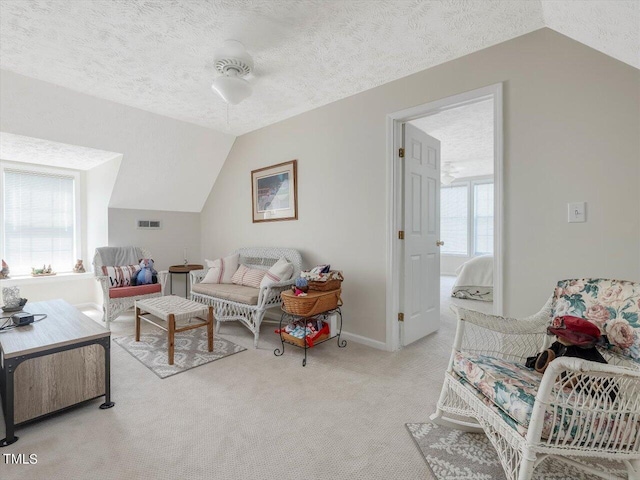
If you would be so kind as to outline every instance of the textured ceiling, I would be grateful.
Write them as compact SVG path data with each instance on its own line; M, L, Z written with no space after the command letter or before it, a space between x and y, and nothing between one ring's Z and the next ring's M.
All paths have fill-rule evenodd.
M541 0L543 15L546 26L617 59L640 69L640 1L597 0L577 1Z
M493 175L493 99L479 102L447 110L409 122L430 135L441 141L441 156L442 164L449 163L456 168L457 172L453 176L457 178L489 175Z
M22 162L79 170L88 170L121 155L119 153L111 152L35 138L3 132L0 132L0 159L9 161Z
M540 28L548 26L639 67L637 29L637 2L546 1L534 0L302 0L298 1L276 0L74 0L0 0L0 68L68 87L74 90L234 134L244 133ZM255 59L254 95L229 111L228 125L226 105L209 87L216 75L212 55L225 39L241 40Z

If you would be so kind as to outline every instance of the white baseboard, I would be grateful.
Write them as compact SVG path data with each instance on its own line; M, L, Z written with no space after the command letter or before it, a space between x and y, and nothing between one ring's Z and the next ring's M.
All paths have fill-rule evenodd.
M374 348L381 350L387 350L387 346L385 342L374 340L370 338L355 334L344 331L341 334L341 339L343 339L368 346ZM263 321L272 322L276 322L276 323L280 321L281 315L274 311L267 311Z
M102 311L102 306L97 304L97 303L90 302L88 303L84 303L73 305L78 309L84 309L91 308L100 311Z
M388 350L385 342L378 341L373 339L348 332L344 331L341 334L341 339L343 339L368 346L374 348L381 350Z

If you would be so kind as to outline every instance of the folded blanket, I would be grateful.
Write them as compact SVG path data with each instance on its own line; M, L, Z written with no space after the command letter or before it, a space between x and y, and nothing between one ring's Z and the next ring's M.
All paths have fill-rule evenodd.
M493 300L493 255L486 255L473 258L462 265L456 270L457 277L452 290L452 297L489 301Z
M137 265L142 256L141 248L130 246L127 247L100 247L96 249L93 264L101 266L114 266Z

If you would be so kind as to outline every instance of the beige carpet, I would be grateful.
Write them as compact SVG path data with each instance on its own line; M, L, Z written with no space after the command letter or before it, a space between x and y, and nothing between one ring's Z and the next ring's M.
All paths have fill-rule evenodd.
M451 313L443 303L443 323L439 332L395 353L384 352L350 342L344 350L329 342L311 350L306 368L301 366L302 351L291 348L280 358L272 354L278 342L273 325L263 324L259 350L252 349L253 335L239 324L225 324L220 332L225 338L247 348L246 352L162 380L113 342L112 347L112 392L116 407L99 411L100 400L17 430L20 441L0 450L0 454L38 454L37 465L0 465L0 476L3 480L62 479L217 479L432 479L429 469L406 431L405 424L425 422L435 407L455 332ZM130 335L133 331L133 314L125 314L112 324L113 336Z

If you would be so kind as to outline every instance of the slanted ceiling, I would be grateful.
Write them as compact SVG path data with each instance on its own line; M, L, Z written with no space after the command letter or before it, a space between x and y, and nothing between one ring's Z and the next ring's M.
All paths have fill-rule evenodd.
M0 63L2 87L0 128L3 132L124 154L112 200L114 207L200 211L236 136L240 135L343 98L541 28L548 27L633 66L640 67L640 2L608 0L488 0L484 1L350 0L237 0L215 1L113 0L72 1L44 0L2 0L0 7ZM225 39L241 40L255 59L256 69L249 79L255 89L252 97L229 109L209 87L216 76L212 55ZM33 108L31 117L25 114L26 106Z
M235 135L239 135L546 26L638 68L640 64L640 2L609 0L493 0L475 1L339 0L239 0L215 1L113 0L72 1L42 0L3 0L0 12L0 68L61 85L74 90ZM257 64L251 81L255 90L253 96L228 111L220 98L209 88L216 75L212 54L227 38L244 42Z

